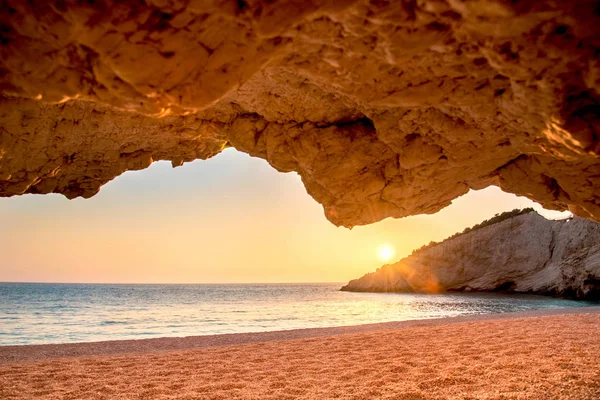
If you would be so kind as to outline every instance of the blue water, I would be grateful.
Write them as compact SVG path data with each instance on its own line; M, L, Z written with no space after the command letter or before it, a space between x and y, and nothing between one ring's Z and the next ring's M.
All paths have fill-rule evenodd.
M495 313L549 308L580 307L594 304L536 296L487 294L442 294L438 295L357 293L339 292L340 284L245 284L223 285L110 285L64 284L0 283L0 345L56 343L201 335L349 325L393 321L447 317L470 314Z

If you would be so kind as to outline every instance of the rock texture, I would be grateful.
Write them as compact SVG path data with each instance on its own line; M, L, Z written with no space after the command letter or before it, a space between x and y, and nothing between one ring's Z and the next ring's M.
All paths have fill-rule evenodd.
M542 294L573 298L600 300L600 224L578 217L556 221L548 220L533 211L453 238L415 253L394 264L384 266L376 271L351 282L341 289L349 291L389 292L490 291L504 291Z
M199 158L209 158L228 145L268 161L277 171L298 171L310 195L324 206L326 217L336 224L347 226L372 223L383 218L436 212L467 191L497 185L509 192L527 196L549 209L569 210L584 217L600 220L600 6L598 1L412 0L328 0L317 2L301 0L224 0L68 1L4 0L0 9L0 196L56 192L71 197L92 197L102 185L127 170L144 168L156 160L171 160L175 166Z

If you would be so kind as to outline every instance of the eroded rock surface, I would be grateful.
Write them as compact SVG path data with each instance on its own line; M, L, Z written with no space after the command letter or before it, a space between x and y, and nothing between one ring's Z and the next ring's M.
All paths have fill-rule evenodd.
M387 265L348 284L341 290L375 292L429 292L458 291L508 291L552 295L582 299L600 300L600 224L586 219L576 217L571 219L554 221L548 220L533 211L447 240L418 252L392 265Z
M327 218L341 226L368 224L384 218L436 212L467 191L496 184L506 191L526 196L551 209L568 209L580 216L600 220L600 10L598 1L403 0L395 1L328 0L324 1L173 1L163 0L119 2L32 1L8 0L0 8L0 196L57 192L70 197L94 195L102 185L127 170L146 168L154 160L172 160L174 164L213 156L228 145L266 160L279 171L298 171L310 195L323 205Z

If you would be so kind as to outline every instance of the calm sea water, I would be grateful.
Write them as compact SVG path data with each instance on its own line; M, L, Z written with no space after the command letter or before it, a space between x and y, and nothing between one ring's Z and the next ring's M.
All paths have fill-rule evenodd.
M110 285L64 284L0 283L0 345L56 343L201 335L349 325L393 321L447 317L469 314L494 313L548 308L579 307L593 304L536 296L485 294L442 294L438 295L353 293L338 291L342 284L257 284L207 285Z

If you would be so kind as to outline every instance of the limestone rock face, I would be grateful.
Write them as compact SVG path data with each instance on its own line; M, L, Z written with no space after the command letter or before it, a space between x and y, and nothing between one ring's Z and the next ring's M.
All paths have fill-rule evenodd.
M0 8L0 196L56 192L71 197L92 197L102 185L127 170L145 168L155 160L171 160L175 166L187 161L211 157L228 145L268 161L277 171L298 171L310 195L323 205L326 217L337 225L349 226L372 223L384 218L436 212L467 191L496 184L506 191L529 197L550 209L566 210L600 221L600 7L598 1L412 0L393 1L341 0L310 1L222 0L69 1L5 0Z
M475 291L508 291L555 295L559 296L600 300L600 224L586 219L576 217L571 219L555 221L548 220L533 211L456 237L420 251L394 264L384 266L376 271L351 282L342 289L349 291L404 292Z

